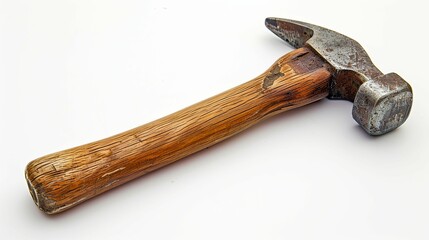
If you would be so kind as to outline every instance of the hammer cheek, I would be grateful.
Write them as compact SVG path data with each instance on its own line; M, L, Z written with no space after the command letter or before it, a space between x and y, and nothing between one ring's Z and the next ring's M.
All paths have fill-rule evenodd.
M404 123L408 116L411 110L413 94L410 85L398 75L394 73L389 73L374 80L370 80L362 84L356 95L353 108L353 118L371 135L382 135L395 129Z

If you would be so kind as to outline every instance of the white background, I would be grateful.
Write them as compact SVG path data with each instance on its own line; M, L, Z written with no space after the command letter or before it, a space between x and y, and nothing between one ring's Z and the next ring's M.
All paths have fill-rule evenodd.
M427 25L429 21L427 1L287 1L151 1L132 1L0 0L0 127L1 165L0 184L0 238L5 239L429 239L429 156L428 151L429 113ZM336 30L359 41L383 72L397 72L414 87L414 104L408 121L399 129L382 137L368 137L351 118L352 103L326 100L272 118L226 141L109 192L56 216L46 216L36 208L28 192L24 177L24 168L29 161L43 155L106 137L156 119L251 79L262 72L284 53L291 51L290 47L264 28L264 19L269 16L289 18L310 22Z

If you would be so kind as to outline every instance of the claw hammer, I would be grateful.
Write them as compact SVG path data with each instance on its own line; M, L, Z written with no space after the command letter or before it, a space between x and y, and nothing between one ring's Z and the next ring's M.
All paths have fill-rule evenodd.
M41 157L30 162L26 167L25 174L31 196L38 207L47 214L59 213L95 196L210 146L234 135L266 118L326 98L347 100L353 102L352 116L369 135L381 135L391 131L403 124L407 118L411 108L413 95L410 85L398 75L394 73L384 74L376 68L363 48L354 40L334 31L308 23L293 20L274 18L266 18L265 23L268 29L297 49L288 53L279 59L261 75L245 83L212 97L157 120L119 134L97 141Z

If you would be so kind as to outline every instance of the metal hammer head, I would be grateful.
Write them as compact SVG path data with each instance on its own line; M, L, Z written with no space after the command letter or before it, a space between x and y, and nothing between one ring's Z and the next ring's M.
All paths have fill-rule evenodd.
M371 135L381 135L390 131L398 127L404 123L408 116L412 105L412 90L410 85L398 75L394 73L390 73L385 75L378 69L374 65L361 45L352 39L334 31L315 25L298 21L278 18L267 18L265 22L267 28L294 47L298 48L306 46L313 50L329 63L333 69L333 76L329 85L330 92L328 97L332 99L344 99L354 102L352 114L354 119Z

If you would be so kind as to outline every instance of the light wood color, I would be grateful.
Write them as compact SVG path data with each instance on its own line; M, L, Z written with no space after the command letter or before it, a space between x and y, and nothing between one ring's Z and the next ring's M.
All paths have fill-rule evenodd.
M212 145L236 134L245 129L270 116L320 100L328 95L328 86L331 75L329 68L326 63L308 49L302 48L287 54L274 63L265 73L250 81L160 119L108 138L48 155L37 159L28 164L25 173L30 192L37 206L46 213L51 214L61 212L97 195Z

